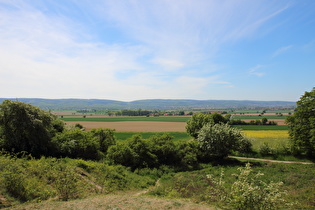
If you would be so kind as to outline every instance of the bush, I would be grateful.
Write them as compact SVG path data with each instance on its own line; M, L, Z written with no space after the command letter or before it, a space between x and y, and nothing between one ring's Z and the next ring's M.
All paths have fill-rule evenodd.
M278 209L287 205L284 197L286 194L286 192L281 191L280 188L283 184L282 182L274 183L275 182L265 183L258 178L264 175L262 173L252 174L252 170L248 162L244 168L239 168L240 174L236 175L237 179L233 184L231 188L230 196L228 201L233 208L238 209L248 209L252 210L257 209Z
M99 139L92 134L93 133L82 131L84 130L77 129L73 129L71 130L67 130L61 133L59 133L53 138L52 142L54 143L56 151L55 150L55 155L58 155L64 157L91 159L97 160L101 158L102 157L100 153L99 154L100 148L100 146Z
M203 126L209 123L217 124L220 123L225 123L226 121L226 119L220 114L216 113L210 114L199 113L195 114L187 121L186 130L188 134L196 139L198 137L198 133Z
M238 150L242 143L246 141L248 143L241 134L239 130L230 126L226 124L213 124L209 123L200 129L197 140L201 148L206 154L215 159L221 159L228 156L233 150Z
M34 156L39 157L42 155L51 155L52 147L51 140L54 135L58 132L62 132L64 129L64 123L57 119L57 117L48 112L42 110L37 107L31 105L16 101L5 100L0 106L0 140L1 138L0 146L8 151L12 151L19 152L26 151Z
M115 145L116 144L116 140L114 134L114 130L112 129L94 129L90 131L93 137L97 138L99 143L99 148L102 153L106 154L108 149L111 145Z
M107 154L107 159L108 159L110 163L118 165L118 164L126 166L133 166L134 164L134 157L135 155L130 147L125 143L119 143L115 145L109 147Z
M264 143L260 146L259 151L259 153L263 156L270 156L275 154L275 153L274 149L270 147L268 143Z
M153 168L157 168L163 165L176 165L179 159L177 156L178 154L176 145L172 142L172 137L167 134L162 135L158 135L154 136L148 139L144 139L139 135L135 135L126 141L117 145L110 146L108 150L107 157L110 162L114 164L119 164L130 167L134 170L134 169L138 168L147 168L145 167Z
M157 164L156 162L155 167L159 167L161 165L171 165L177 162L176 159L176 146L173 141L173 139L170 135L166 134L162 134L164 135L155 135L148 139L148 143L150 152L154 155L155 155L157 159Z
M178 166L183 170L191 170L196 169L199 167L199 163L200 155L197 155L200 153L198 149L198 143L194 141L188 141L190 142L186 142L178 143L177 146L177 166Z
M59 197L61 199L65 201L66 201L70 199L74 199L80 197L81 191L80 193L79 186L79 180L75 171L73 167L70 167L63 164L58 164L54 166L55 170L53 174L53 178L55 179L53 184L57 191L58 191Z
M45 200L51 197L56 195L58 193L50 186L49 186L44 178L38 178L38 174L33 174L35 167L37 171L44 169L37 168L39 167L31 161L33 160L17 159L9 157L1 157L1 161L4 165L0 165L0 187L5 190L8 194L22 202L34 200Z

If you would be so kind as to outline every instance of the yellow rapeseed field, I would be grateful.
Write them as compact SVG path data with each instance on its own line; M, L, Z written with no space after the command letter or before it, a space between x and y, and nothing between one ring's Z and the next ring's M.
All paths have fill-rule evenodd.
M289 136L288 131L284 130L245 130L241 133L248 137L255 138L276 138L274 139L281 138L288 138Z

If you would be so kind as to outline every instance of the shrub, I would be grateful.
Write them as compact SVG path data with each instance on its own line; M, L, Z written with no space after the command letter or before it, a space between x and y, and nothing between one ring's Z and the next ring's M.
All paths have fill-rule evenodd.
M45 200L52 196L56 195L56 191L52 187L48 185L45 179L40 178L34 174L32 174L33 169L37 165L29 160L19 159L13 159L9 157L2 157L0 162L4 162L6 165L0 166L0 186L9 194L13 197L21 201L41 200ZM38 171L43 169L37 168L37 172Z
M116 140L114 134L114 130L112 129L94 129L90 131L93 137L97 138L99 143L99 148L102 153L106 154L109 147L109 146L114 145L116 144Z
M182 142L177 144L177 166L181 166L179 167L183 170L190 170L197 169L199 166L199 162L200 154L198 157L199 152L198 147L198 143L194 141L190 141L188 142Z
M155 135L148 139L149 149L150 150L152 154L156 156L158 162L154 165L157 167L161 165L171 165L177 162L176 159L176 146L173 141L173 139L170 135L166 134L162 134L164 135Z
M259 149L259 153L263 156L269 156L274 155L275 151L274 153L274 149L272 149L269 145L269 144L264 142L260 147Z
M233 150L238 150L241 143L245 141L239 130L230 126L226 124L213 124L209 123L200 129L197 140L202 150L206 153L211 157L217 159L221 159L228 156Z
M101 156L99 152L100 148L99 138L98 140L92 133L83 131L84 130L76 129L70 129L72 130L67 130L61 133L59 133L54 137L52 142L54 143L56 150L56 155L60 155L64 157L79 158L88 159L92 159L97 160L101 158Z
M5 100L0 106L0 137L1 139L0 146L8 151L13 151L18 152L25 151L32 154L34 156L39 157L42 155L51 155L51 148L52 150L51 140L55 133L63 131L64 125L57 117L48 112L42 110L37 107L31 105L16 101Z
M107 159L113 164L118 164L126 166L133 166L134 164L134 155L135 155L129 146L125 143L118 143L118 144L110 146L107 153Z
M281 191L280 188L283 184L282 182L274 183L275 182L266 183L260 180L260 177L264 175L262 173L252 174L252 170L248 162L244 168L239 168L240 174L236 175L237 179L233 184L231 188L230 196L228 201L231 206L236 209L278 209L286 205L286 201L284 198L286 192Z
M59 198L65 201L76 198L80 197L80 193L79 187L78 178L73 167L70 167L62 164L58 164L54 166L55 168L55 172L52 176L56 179L55 180L53 184L54 186L57 190L59 194Z
M195 114L187 121L186 130L188 134L196 139L198 137L198 133L201 128L205 125L209 123L217 124L218 123L225 123L226 121L226 119L220 114L216 113L210 114L198 113L196 114Z

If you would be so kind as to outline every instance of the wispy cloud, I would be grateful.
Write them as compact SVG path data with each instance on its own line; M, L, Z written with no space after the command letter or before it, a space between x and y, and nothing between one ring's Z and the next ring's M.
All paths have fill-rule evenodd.
M240 2L228 1L179 1L136 1L86 1L48 2L38 2L23 0L3 1L0 7L0 70L0 89L7 91L1 97L56 97L108 98L130 100L140 98L173 98L179 97L201 98L209 87L224 86L231 86L230 82L225 80L215 64L215 55L224 44L252 36L265 23L285 10L288 6L276 5L272 7L265 2L253 3L249 0ZM250 70L249 74L262 77L264 73L257 71L262 67L258 65ZM279 54L290 48L277 52ZM208 70L206 66L213 66ZM118 75L130 75L123 77Z
M266 74L264 72L258 71L260 69L264 67L261 65L256 65L256 66L252 68L248 71L250 75L253 75L258 77L262 77Z
M288 45L290 46L285 46L278 49L273 53L272 57L276 57L284 53L292 48L292 45Z

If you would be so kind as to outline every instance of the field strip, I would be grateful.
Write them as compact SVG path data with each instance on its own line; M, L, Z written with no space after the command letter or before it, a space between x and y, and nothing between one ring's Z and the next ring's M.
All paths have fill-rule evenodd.
M291 161L287 161L271 160L267 159L251 158L243 157L229 156L229 158L233 158L237 159L248 160L263 161L265 162L280 163L284 163L291 164L295 163L300 164L313 164L315 163L307 162L303 162Z
M132 121L110 122L99 122L81 121L77 121L73 122L69 121L65 123L68 125L74 125L78 123L85 127L87 131L88 130L100 128L107 128L114 129L118 132L184 132L186 131L185 126L186 126L186 122L170 122L148 121Z
M271 119L270 117L269 121L274 121L279 125L287 125L285 123L285 119ZM242 121L249 122L254 120L255 122L255 119L241 119Z

